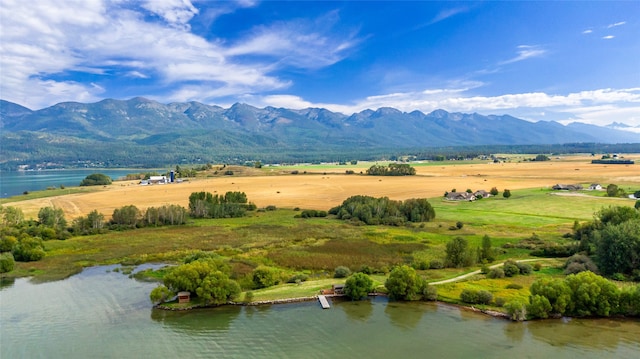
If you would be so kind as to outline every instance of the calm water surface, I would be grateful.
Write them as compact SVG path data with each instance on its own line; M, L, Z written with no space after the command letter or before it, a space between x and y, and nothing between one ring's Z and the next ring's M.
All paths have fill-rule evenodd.
M54 170L32 171L0 172L0 197L3 198L19 195L26 191L36 191L45 190L50 187L54 187L58 188L62 185L69 187L72 186L78 186L83 179L90 174L99 173L105 174L115 180L128 174L162 170L138 169L75 169L73 170Z
M140 282L113 271L113 267L94 267L63 281L35 285L21 278L0 289L0 358L326 358L332 357L363 358L601 358L640 358L640 321L602 320L555 320L514 323L431 303L395 303L379 297L365 302L333 301L331 309L322 310L317 302L253 307L225 307L185 312L171 312L152 309L147 295L157 284Z

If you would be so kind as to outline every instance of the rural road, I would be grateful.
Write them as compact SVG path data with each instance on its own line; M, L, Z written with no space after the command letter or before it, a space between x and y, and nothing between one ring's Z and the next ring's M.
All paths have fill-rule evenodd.
M440 281L428 283L431 285L436 285L449 283L459 281L467 278L481 273L481 270L478 270L471 272L452 278ZM540 258L540 259L536 258L535 259L531 259L519 260L515 262L530 262L534 261L547 260L547 259ZM504 262L496 264L490 266L489 268L496 268L500 266L504 265Z

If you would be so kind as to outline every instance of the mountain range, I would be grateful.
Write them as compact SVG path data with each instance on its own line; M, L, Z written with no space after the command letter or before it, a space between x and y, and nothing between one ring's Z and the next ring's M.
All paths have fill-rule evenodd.
M577 123L566 125L548 121L530 122L507 115L488 115L455 113L439 110L426 114L419 111L403 112L393 108L383 108L346 115L319 108L310 108L299 110L272 107L258 108L239 102L228 108L193 102L186 102L165 104L139 97L128 100L106 99L96 103L63 102L41 110L32 110L11 102L0 100L0 125L3 147L0 164L40 161L74 160L107 161L111 158L131 158L156 155L167 161L178 162L180 156L194 158L213 158L217 155L231 156L235 154L242 156L279 152L366 152L372 149L396 149L456 146L554 144L572 143L640 143L640 134L618 129L625 125L616 124L606 127Z

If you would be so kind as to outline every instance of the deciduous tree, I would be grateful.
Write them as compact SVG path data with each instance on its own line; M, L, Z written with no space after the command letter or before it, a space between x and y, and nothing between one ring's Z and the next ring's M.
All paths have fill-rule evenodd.
M402 265L393 269L385 283L390 298L398 300L419 300L422 296L423 289L426 284L424 280L418 275L414 269L406 265Z
M347 296L353 300L359 300L365 297L372 291L373 287L373 282L371 278L367 275L361 272L357 272L349 277L346 281L344 291Z

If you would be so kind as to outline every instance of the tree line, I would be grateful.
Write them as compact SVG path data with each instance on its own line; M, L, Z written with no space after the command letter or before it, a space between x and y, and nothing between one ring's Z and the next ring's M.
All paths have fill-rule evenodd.
M338 219L355 221L359 221L369 225L376 225L380 224L393 225L401 225L407 222L427 222L435 219L435 211L427 199L421 198L408 199L404 201L392 200L386 197L377 198L369 196L357 195L348 198L339 206L330 209L329 214L335 215Z
M128 205L114 209L110 220L106 220L104 215L96 210L75 219L69 224L61 208L51 207L44 207L39 210L37 219L25 220L23 212L18 208L10 206L0 206L0 268L4 274L13 270L16 261L28 262L41 260L46 254L44 242L50 240L64 240L73 236L101 234L111 230L128 230L147 227L182 225L186 224L189 218L210 218L237 217L245 215L247 211L255 209L255 205L248 202L245 192L229 192L221 196L203 192L191 193L189 210L181 206L173 204L156 207L150 207L145 210L141 210L134 205Z
M593 258L598 270L603 274L618 279L623 279L627 278L631 280L640 281L640 210L631 207L621 206L610 206L597 212L594 220L586 223L575 223L572 238L577 241L576 249L585 255Z
M369 169L365 170L367 175L382 176L401 176L414 175L416 174L416 170L408 164L391 163L387 166L379 165L372 165Z

